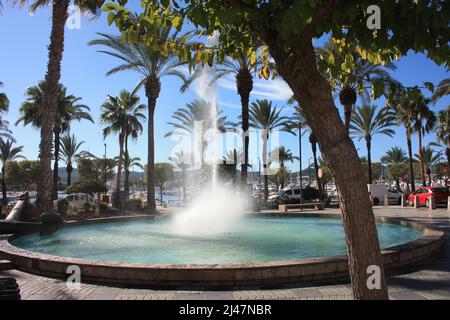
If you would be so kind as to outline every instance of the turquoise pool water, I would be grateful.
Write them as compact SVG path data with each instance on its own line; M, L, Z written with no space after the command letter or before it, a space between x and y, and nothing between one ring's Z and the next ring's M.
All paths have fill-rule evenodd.
M341 220L326 218L291 218L259 217L244 219L232 232L206 236L185 236L172 233L169 222L154 223L150 221L115 222L78 226L62 229L52 235L47 236L31 235L15 240L14 245L28 250L51 255L103 261L137 263L193 264L214 263L240 263L265 262L279 260L293 260L314 257L339 255L347 253ZM379 224L377 226L382 248L387 248L417 239L422 232L401 225Z

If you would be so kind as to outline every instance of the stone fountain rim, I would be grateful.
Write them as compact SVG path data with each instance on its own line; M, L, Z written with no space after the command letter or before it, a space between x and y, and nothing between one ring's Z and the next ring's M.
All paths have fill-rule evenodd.
M287 260L256 263L228 264L155 264L116 262L89 260L50 255L34 252L16 247L11 242L16 239L32 233L28 232L10 236L4 240L0 240L0 258L12 261L19 270L35 274L56 278L64 278L68 276L66 272L68 266L73 265L79 266L86 282L118 285L156 287L186 287L191 288L202 287L228 287L277 285L310 281L325 281L348 278L348 260L346 255L316 257L297 260ZM441 251L444 243L444 232L431 229L420 223L402 218L378 216L374 219L380 223L399 224L421 231L422 235L418 239L382 250L383 262L386 269L409 266L428 259ZM63 227L119 221L133 221L153 219L158 216L143 215L102 218L98 218L90 220L67 222ZM341 218L341 214L327 213L300 213L296 214L251 213L258 216Z

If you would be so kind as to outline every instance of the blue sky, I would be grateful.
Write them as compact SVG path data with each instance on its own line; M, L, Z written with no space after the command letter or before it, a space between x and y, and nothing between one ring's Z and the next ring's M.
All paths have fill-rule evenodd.
M24 155L29 159L37 159L39 140L39 132L31 127L13 126L19 115L18 109L25 98L24 93L27 87L34 85L44 77L48 58L47 53L51 22L49 8L39 9L34 16L30 16L26 8L5 8L0 18L0 37L2 44L0 52L0 79L5 85L0 91L7 93L10 100L10 111L5 117L11 124L11 128L18 144L24 146ZM82 102L90 107L96 125L85 122L72 124L72 131L80 141L85 141L84 149L102 157L104 152L102 128L98 121L100 113L100 107L108 94L117 95L122 89L133 90L139 78L133 73L124 73L106 77L106 72L119 63L116 59L96 52L99 48L86 46L88 42L96 37L95 32L116 33L116 28L107 26L105 14L93 21L83 18L79 30L66 29L66 37L61 80L70 93L83 98ZM166 161L176 142L163 136L171 129L167 123L175 110L196 98L196 91L194 87L182 95L179 90L181 82L178 78L169 78L162 79L162 90L158 100L155 118L156 158L158 162ZM421 85L425 80L436 84L449 75L443 67L438 66L423 55L411 53L396 63L398 68L392 75L406 86ZM266 98L273 100L276 105L284 106L291 94L289 88L282 80L270 81L256 79L251 100ZM240 112L240 99L236 92L234 78L228 78L219 82L218 87L219 106L231 121L235 121ZM375 136L373 140L373 159L378 160L388 148L398 145L406 149L404 128L397 128L395 137ZM131 156L138 156L145 161L147 152L146 125L145 131L136 143L132 142L129 147ZM298 137L283 133L280 136L281 143L298 155ZM111 136L106 139L108 156L118 155L118 137ZM311 154L307 134L303 138L303 166L306 167ZM432 108L439 111L450 103L448 96ZM354 141L360 155L366 155L364 142ZM433 134L425 137L425 144L436 139ZM143 89L139 93L142 103L146 102ZM285 107L283 113L289 116L290 109ZM298 168L298 162L291 165L293 169ZM416 151L417 144L414 139L413 143ZM382 100L376 103L382 106ZM337 101L338 109L342 109ZM256 164L256 156L252 160Z

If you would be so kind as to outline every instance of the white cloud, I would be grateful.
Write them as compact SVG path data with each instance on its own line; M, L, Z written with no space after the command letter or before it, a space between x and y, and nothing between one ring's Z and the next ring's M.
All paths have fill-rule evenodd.
M263 98L267 98L273 100L279 101L283 101L287 100L292 96L292 92L288 85L284 81L280 79L270 80L264 80L256 79L254 83L254 89L251 93L252 97ZM236 92L236 84L234 79L227 78L223 78L218 81L218 87Z

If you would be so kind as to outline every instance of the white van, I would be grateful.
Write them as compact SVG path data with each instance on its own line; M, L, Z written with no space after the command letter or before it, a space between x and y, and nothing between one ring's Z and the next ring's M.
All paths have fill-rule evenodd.
M292 189L291 188L287 188L281 190L276 193L271 195L268 197L268 201L272 203L279 203L280 199L283 198L290 200L296 199L300 200L300 194L301 196L300 188L296 188Z
M386 194L388 196L389 204L401 205L401 198L404 194L391 187L385 185L377 184L368 184L368 190L371 197L374 205L377 205L381 203L384 203L385 197Z

